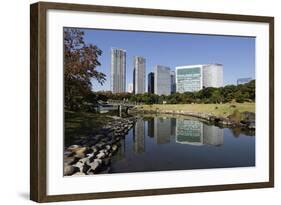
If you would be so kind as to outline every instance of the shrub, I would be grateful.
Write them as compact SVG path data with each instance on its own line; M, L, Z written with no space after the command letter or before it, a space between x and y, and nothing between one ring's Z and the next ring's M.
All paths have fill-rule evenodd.
M240 122L241 121L241 117L242 117L240 112L236 109L235 109L232 114L228 116L229 119L236 122Z

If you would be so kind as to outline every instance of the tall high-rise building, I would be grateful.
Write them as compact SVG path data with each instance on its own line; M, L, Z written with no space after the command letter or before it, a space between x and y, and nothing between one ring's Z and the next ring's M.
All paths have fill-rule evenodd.
M152 72L151 71L148 75L148 93L154 93L154 73Z
M176 67L176 91L180 93L188 92L192 92L200 90L204 87L222 87L223 85L223 66L220 64L209 64L205 65L198 65L180 66Z
M125 50L116 48L112 48L111 51L111 91L114 93L121 93L126 92L126 52Z
M170 78L171 76L171 93L176 93L176 82L175 71L171 71Z
M160 65L156 65L155 67L154 76L154 93L158 95L170 95L171 93L171 81L170 68L165 66Z
M216 87L216 88L224 86L223 85L223 65L221 64L206 64L208 65L203 65L203 87Z
M134 59L134 72L133 70L134 91L135 94L141 94L145 93L145 72L146 62L145 58L139 56L135 56Z
M253 79L251 78L240 78L238 79L237 80L237 85L244 84L249 82Z
M129 93L133 93L133 83L129 83L128 85L128 89L127 87Z

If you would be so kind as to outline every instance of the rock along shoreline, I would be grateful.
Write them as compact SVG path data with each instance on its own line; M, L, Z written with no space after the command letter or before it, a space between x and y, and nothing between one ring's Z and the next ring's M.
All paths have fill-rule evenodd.
M246 120L242 120L238 122L225 117L219 117L208 113L194 112L178 110L149 110L133 109L135 110L131 110L131 113L152 114L170 114L187 116L194 117L208 121L212 123L217 124L224 127L234 128L237 127L241 127L246 128L251 130L255 130L255 113L249 112L242 112L243 118Z
M91 135L84 143L69 146L64 149L64 176L83 175L90 175L100 173L108 173L110 170L110 165L112 156L116 153L121 145L121 139L127 135L129 131L134 125L138 117L120 118L116 117L113 121L110 122L105 126L101 128L99 133Z

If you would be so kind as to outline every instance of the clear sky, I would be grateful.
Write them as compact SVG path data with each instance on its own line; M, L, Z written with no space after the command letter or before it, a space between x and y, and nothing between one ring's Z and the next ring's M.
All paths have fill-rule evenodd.
M93 91L102 90L110 90L110 77L111 47L125 49L127 54L126 59L126 86L133 81L133 56L143 56L146 60L146 78L148 73L153 71L154 66L158 64L168 66L173 70L178 66L185 65L218 63L224 65L224 85L231 84L236 84L237 78L250 77L255 79L255 37L249 37L227 36L209 35L187 34L157 33L158 32L139 32L112 30L82 29L85 33L84 38L85 42L97 45L103 52L99 59L101 65L97 69L107 75L107 82L102 86L93 80ZM146 82L147 85L147 77Z

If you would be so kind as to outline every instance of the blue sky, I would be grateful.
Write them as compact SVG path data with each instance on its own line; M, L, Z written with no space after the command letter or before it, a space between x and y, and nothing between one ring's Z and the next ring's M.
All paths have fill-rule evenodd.
M231 84L236 84L237 78L250 77L255 79L255 37L249 37L227 36L209 35L187 34L159 33L155 32L138 32L114 30L82 29L85 33L84 38L85 42L97 45L103 52L99 59L101 65L97 69L107 75L107 82L102 86L93 80L93 91L102 90L110 90L110 67L111 57L110 53L112 47L125 49L127 52L126 79L127 83L132 83L133 75L133 56L142 56L146 58L146 74L152 71L154 66L158 64L168 66L174 71L175 66L185 65L202 64L219 63L224 65L224 85Z

